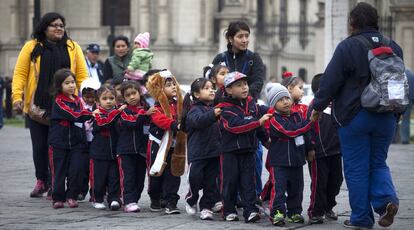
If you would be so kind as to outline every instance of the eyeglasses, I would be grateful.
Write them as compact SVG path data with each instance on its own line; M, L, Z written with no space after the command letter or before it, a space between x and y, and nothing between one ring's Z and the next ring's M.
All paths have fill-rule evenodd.
M48 26L53 27L56 29L60 28L64 29L65 27L65 25L63 24L51 24Z

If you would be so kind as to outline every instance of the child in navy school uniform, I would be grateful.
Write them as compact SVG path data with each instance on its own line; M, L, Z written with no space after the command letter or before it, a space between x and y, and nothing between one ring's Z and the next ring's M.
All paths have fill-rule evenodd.
M188 214L192 215L196 213L197 205L199 197L199 190L203 189L203 195L199 203L200 211L200 218L203 220L213 220L212 209L218 200L219 196L216 180L219 174L220 166L220 161L219 156L221 152L220 147L220 135L218 125L218 120L222 109L213 107L213 103L215 95L215 91L212 82L204 78L197 78L191 85L191 91L185 96L183 106L183 124L188 136L188 147L187 160L189 164L188 173L189 190L185 198L186 202L186 210Z
M341 185L343 180L342 169L342 156L340 150L340 143L336 128L331 116L331 108L330 106L322 112L319 120L315 122L311 130L311 137L315 144L315 155L309 154L308 158L309 164L308 164L311 177L311 188L310 205L308 209L308 215L312 224L316 224L323 223L324 220L323 215L329 220L336 220L339 218L333 210L336 204L335 198L339 194ZM323 75L319 74L312 79L312 83L311 87L314 94L319 90L319 82ZM309 118L313 109L313 102L311 102L308 112L308 118Z
M124 105L117 109L115 106L116 102L115 98L116 92L111 86L103 86L97 90L98 108L93 113L95 114L95 118L93 122L93 140L90 146L90 191L92 206L97 209L105 209L104 196L108 191L107 202L112 210L117 210L121 207L120 192L120 187L118 165L116 158L116 148L118 136L116 128L116 123L119 116L126 106Z
M90 161L89 154L90 145L93 139L92 128L93 119L84 122L84 126L86 131L87 147L82 155L84 160L82 160L84 165L81 189L81 191L77 199L79 201L83 201L88 193L89 187L89 165ZM81 91L81 99L83 108L91 112L96 109L96 92L100 86L100 82L92 78L86 78L81 84L80 93Z
M306 161L305 159L307 151L313 151L309 139L309 131L312 123L302 118L299 112L291 112L292 100L286 87L279 84L272 84L267 90L268 101L270 106L274 107L274 112L273 117L270 121L270 135L271 141L269 149L267 162L270 167L270 174L273 186L270 201L270 219L275 226L284 226L286 215L290 223L304 223L304 219L302 215L302 206L304 182L303 179L303 166Z
M224 82L226 95L223 102L218 105L222 110L220 122L220 127L222 135L222 145L223 153L221 156L221 168L222 182L223 212L226 221L238 221L238 215L235 207L236 203L237 190L240 192L241 200L243 205L243 215L246 223L251 222L257 222L260 218L256 204L255 177L255 153L258 143L258 138L267 145L268 137L262 126L271 116L271 114L266 114L267 108L259 107L248 94L249 90L247 83L247 76L238 72L233 72L226 75Z
M148 139L144 133L147 132L144 127L149 123L150 116L155 110L152 108L148 109L142 96L141 98L140 85L135 81L124 81L121 85L120 90L123 97L124 101L128 106L122 111L120 118L119 137L117 147L118 160L120 175L120 181L123 200L125 205L123 210L126 212L139 212L141 208L137 205L144 187L146 168L146 150Z
M92 113L86 110L82 110L80 98L75 95L76 90L75 75L68 69L59 69L54 75L55 100L52 108L51 117L51 123L49 131L49 155L50 167L52 175L52 189L53 209L64 208L64 202L67 201L69 207L74 208L78 207L77 198L81 190L82 166L82 153L87 146L85 130L82 123L92 118ZM65 183L67 179L67 187L65 190Z
M211 80L215 89L216 89L215 97L214 101L214 105L216 105L221 102L221 101L224 96L225 90L224 83L224 79L229 70L227 66L221 64L217 64L215 65L211 64L203 68L203 74L205 78Z

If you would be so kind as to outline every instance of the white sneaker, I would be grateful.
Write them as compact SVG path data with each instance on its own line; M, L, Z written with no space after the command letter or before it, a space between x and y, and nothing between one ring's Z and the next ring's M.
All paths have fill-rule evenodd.
M239 219L237 214L233 213L230 214L225 217L226 222L227 221L238 221Z
M215 213L219 212L221 211L223 207L223 203L221 201L216 203L215 203L212 209L210 210L213 211Z
M213 213L212 211L207 209L203 209L200 213L200 219L205 220L212 220L213 218Z
M120 203L117 201L112 201L110 205L111 210L114 211L121 209L120 208Z
M187 214L192 215L196 214L197 210L196 209L194 206L190 206L187 202L185 202L185 206Z
M245 221L246 223L250 223L258 221L260 219L260 215L256 212L252 212L249 216Z
M137 203L131 203L127 204L124 208L124 212L130 213L131 212L139 212L140 210L139 205L138 207Z
M94 202L93 201L92 206L96 209L102 210L107 208L106 207L104 203L99 203Z

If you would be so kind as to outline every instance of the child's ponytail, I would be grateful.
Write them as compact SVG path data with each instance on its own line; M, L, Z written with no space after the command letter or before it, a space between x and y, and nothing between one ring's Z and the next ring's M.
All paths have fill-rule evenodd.
M191 97L190 93L187 93L184 98L183 101L182 119L181 122L181 130L185 131L186 129L186 121L187 115L190 110L193 103L192 99L192 95Z

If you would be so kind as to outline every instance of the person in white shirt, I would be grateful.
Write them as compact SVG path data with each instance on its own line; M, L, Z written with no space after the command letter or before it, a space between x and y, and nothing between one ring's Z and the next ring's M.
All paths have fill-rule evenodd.
M100 47L98 44L92 43L87 46L86 51L85 59L87 66L89 77L94 79L98 81L102 84L104 83L103 74L103 64L100 60L99 62Z

